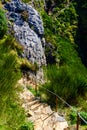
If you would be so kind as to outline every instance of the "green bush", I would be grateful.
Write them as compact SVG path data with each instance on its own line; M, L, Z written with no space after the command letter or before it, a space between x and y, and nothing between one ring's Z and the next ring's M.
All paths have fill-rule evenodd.
M86 86L87 82L86 80L83 76L82 78L81 75L79 73L77 74L74 73L74 69L73 71L69 66L64 66L59 68L59 69L55 66L50 66L52 67L48 67L47 73L48 81L50 81L50 83L45 84L45 87L52 91L53 92L54 92L69 102L72 103L77 101L77 97L83 95L85 94L83 93L85 93L87 89L87 84Z
M1 62L0 67L0 125L3 127L1 128L5 127L5 129L12 130L14 130L18 128L20 124L22 124L23 121L24 123L25 117L24 113L22 109L17 101L18 99L18 94L17 96L18 91L18 87L16 85L18 80L20 79L21 75L19 68L19 64L18 66L17 63L16 57L17 57L16 53L13 52L9 46L4 46L7 45L7 39L8 38L1 40L0 43L0 64ZM8 40L11 44L12 40Z
M20 60L18 56L16 46L14 44L15 40L10 37L11 36L7 36L3 38L5 39L0 40L0 130L17 130L21 127L20 126L24 125L26 121L25 120L25 114L23 109L21 108L19 98L19 94L20 90L18 84L17 86L17 82L21 77L20 63L18 62L18 58L20 62ZM30 122L28 125L28 130L32 130L32 129ZM29 125L30 124L30 127Z
M6 32L7 30L7 22L4 11L0 9L0 38L2 38Z
M76 112L71 112L69 116L71 124L76 124L77 120L77 116Z
M47 88L48 88L53 92L54 92L63 98L67 101L71 103L75 103L79 100L77 100L79 96L83 96L84 95L85 97L85 93L87 89L87 71L83 64L82 63L75 49L75 46L68 41L66 40L64 40L60 38L58 38L58 44L59 48L58 53L59 51L59 56L60 60L59 65L53 65L53 66L51 65L47 67L47 71L46 71L47 76L47 80L48 82L43 86Z
M87 113L85 112L80 112L80 114L85 121L87 121ZM82 120L81 119L81 124L86 125L86 123Z
M32 122L28 122L24 124L18 129L21 130L34 130L33 123Z
M76 112L71 112L69 116L70 118L71 124L76 124L77 120L77 116ZM85 121L87 121L87 113L82 111L81 113L80 111L80 114ZM80 122L81 125L86 125L86 124L79 116Z
M50 39L49 40L52 44L53 36L55 36L55 34L57 38L57 35L58 35L69 40L73 43L74 43L74 39L76 35L78 21L77 16L78 16L76 12L75 6L76 2L72 2L68 8L66 8L67 4L65 4L64 0L62 3L62 1L57 3L57 1L54 1L58 4L57 5L53 10L51 13L52 13L49 17L46 12L42 11L41 10L41 15L42 17L45 30L45 35L46 39ZM61 11L62 10L64 11Z

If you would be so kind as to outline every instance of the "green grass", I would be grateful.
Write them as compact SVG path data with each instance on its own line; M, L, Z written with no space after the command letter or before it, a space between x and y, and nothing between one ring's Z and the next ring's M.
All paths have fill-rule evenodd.
M17 86L17 82L21 77L20 62L18 62L18 59L20 59L18 55L18 48L16 49L14 45L15 40L10 36L5 36L4 38L0 40L0 130L19 130L19 129L22 125L26 123L25 119L25 115L24 111L21 107L19 97L18 98L20 90L18 84ZM13 47L12 45L13 43ZM20 130L22 130L21 128ZM19 49L20 51L20 48ZM28 126L27 127L28 129Z
M59 51L60 60L59 67L57 65L49 66L48 65L47 72L47 77L49 82L48 83L44 85L44 87L49 88L49 89L57 94L62 97L69 102L73 103L74 100L75 103L78 102L78 97L81 96L83 97L84 94L84 98L86 93L85 93L87 89L87 70L83 64L82 63L79 57L72 44L66 41L61 40L61 41L58 42L59 46L60 46ZM68 51L67 49L68 47Z
M4 12L0 7L0 38L2 38L7 31L7 20Z

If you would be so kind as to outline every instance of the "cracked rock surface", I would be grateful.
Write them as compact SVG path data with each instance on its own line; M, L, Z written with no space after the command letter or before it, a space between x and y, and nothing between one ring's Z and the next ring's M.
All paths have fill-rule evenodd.
M40 68L42 65L46 65L46 60L44 52L44 49L42 45L44 30L42 21L40 16L38 12L31 6L22 2L20 1L22 0L11 0L10 2L6 2L4 6L4 7L7 11L7 14L6 14L9 20L12 24L12 29L10 29L14 31L14 35L15 37L19 42L21 44L24 46L24 51L22 55L24 57L25 57L34 64L35 63L37 63Z

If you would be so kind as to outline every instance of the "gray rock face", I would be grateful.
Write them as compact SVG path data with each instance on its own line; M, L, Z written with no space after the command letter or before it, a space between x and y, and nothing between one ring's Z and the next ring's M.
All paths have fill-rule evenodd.
M4 7L6 8L4 9L7 9L10 13L10 17L12 17L15 21L15 23L18 19L22 20L22 17L20 17L21 12L26 11L27 11L28 15L28 22L29 26L33 26L35 32L40 36L44 34L44 30L42 21L40 17L40 16L36 10L29 5L23 3L19 0L11 0L11 2L7 2ZM18 21L16 24L18 23L19 25L20 23L20 21Z
M42 45L40 39L41 38L38 38L37 34L32 30L30 28L28 24L29 23L24 22L22 26L21 26L14 24L13 29L14 27L15 35L15 36L19 41L22 45L24 45L25 50L24 48L23 58L24 57L28 57L26 58L30 60L28 61L31 61L34 65L35 61L40 67L42 64L45 64L45 58L44 51L42 47Z
M46 61L43 46L42 48L42 43L41 43L44 32L43 24L41 19L37 11L30 6L21 2L20 0L11 0L11 2L6 2L6 4L4 6L7 11L8 11L7 14L8 19L13 22L13 25L14 35L19 42L24 46L24 50L23 57L25 57L34 64L35 63L37 63L39 67L46 64ZM25 12L24 16L25 18L25 19L23 18L22 13L23 13ZM27 20L25 20L26 18L27 16Z

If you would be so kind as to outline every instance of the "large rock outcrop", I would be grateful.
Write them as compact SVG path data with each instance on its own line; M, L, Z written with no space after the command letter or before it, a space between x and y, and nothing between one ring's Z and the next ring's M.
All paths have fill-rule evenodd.
M23 58L24 57L25 57L34 64L34 63L38 63L37 64L40 68L41 66L46 64L45 54L44 53L44 49L42 45L44 30L42 21L39 14L38 13L33 7L22 2L20 1L22 0L11 0L10 2L6 2L4 6L7 11L7 16L10 21L11 21L12 25L12 29L14 33L14 35L19 42L20 43L24 46Z

